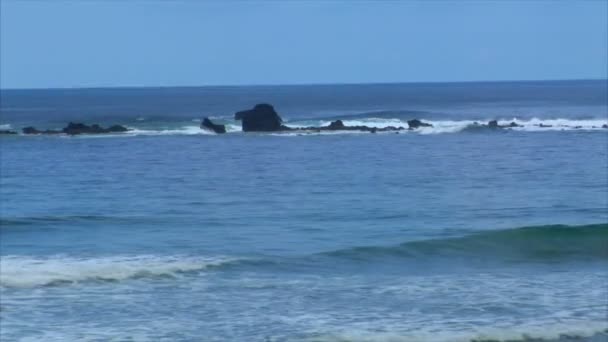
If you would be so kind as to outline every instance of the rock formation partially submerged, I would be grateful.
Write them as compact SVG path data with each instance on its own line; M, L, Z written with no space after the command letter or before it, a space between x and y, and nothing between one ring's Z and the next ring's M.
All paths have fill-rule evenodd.
M408 120L407 122L410 129L415 129L421 127L433 127L433 125L428 123L423 122L417 119L412 119L414 120Z
M503 125L499 125L497 120L493 120L488 122L488 127L491 128L509 128L520 127L524 127L514 122L509 123L511 124Z
M357 131L375 133L379 132L396 131L405 130L405 128L400 126L398 127L392 126L384 127L380 128L361 125L353 126L346 126L342 120L337 120L330 123L329 125L317 127L313 126L309 127L289 128L289 130L296 131L313 131L317 132L324 131Z
M200 126L201 129L205 129L210 130L218 134L222 134L227 132L226 131L225 125L216 124L212 122L209 118L204 118Z
M242 130L245 132L273 132L287 130L291 130L282 124L282 119L274 109L274 107L268 104L257 104L253 109L241 111L235 113L235 120L242 120Z
M242 130L245 132L271 132L294 131L311 131L315 132L326 131L357 131L374 133L378 132L397 131L404 130L407 128L400 126L390 126L381 128L362 125L352 126L346 126L342 120L337 120L332 122L326 126L315 126L294 128L283 125L282 119L270 104L257 104L253 109L242 111L235 113L235 120L242 120ZM422 122L417 119L408 121L409 129L415 129L421 127L432 127L431 124Z
M90 126L82 123L75 123L71 122L60 131L56 130L46 130L42 131L35 128L31 126L23 128L22 131L25 134L66 134L70 135L89 134L98 134L117 133L121 133L126 132L130 130L123 126L119 125L113 125L108 128L104 128L95 123Z

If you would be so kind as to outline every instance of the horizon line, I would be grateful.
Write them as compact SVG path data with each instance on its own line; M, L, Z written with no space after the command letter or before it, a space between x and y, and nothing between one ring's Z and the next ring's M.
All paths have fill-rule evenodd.
M213 88L262 87L287 87L310 86L341 86L374 85L422 84L446 84L479 83L522 83L545 82L565 82L588 81L608 81L608 76L605 78L583 78L561 79L532 79L510 80L479 80L457 81L399 81L377 82L325 82L303 83L280 83L258 84L221 84L199 85L171 85L167 86L163 85L128 85L106 86L86 86L82 87L76 86L54 87L32 87L2 88L0 85L0 91L25 91L30 90L34 91L45 90L91 90L114 89L134 89L151 88L155 89L172 88Z

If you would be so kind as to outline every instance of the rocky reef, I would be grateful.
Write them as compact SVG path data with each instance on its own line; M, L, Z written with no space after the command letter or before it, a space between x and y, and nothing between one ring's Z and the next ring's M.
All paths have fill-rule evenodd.
M283 121L272 105L266 104L256 104L253 109L241 111L235 113L235 120L242 120L242 130L245 132L273 132L296 131L311 131L315 132L326 131L357 131L374 133L378 132L397 131L404 130L407 128L400 126L391 126L379 128L364 125L348 126L341 120L336 120L325 126L318 126L300 127L294 128L283 125ZM432 127L430 123L425 123L417 119L408 121L409 129L415 129L421 127Z
M39 130L34 127L30 126L22 129L23 134L65 134L69 135L92 134L122 133L129 131L129 129L123 126L119 125L113 125L107 128L104 128L97 124L88 125L81 123L75 123L71 122L61 130Z

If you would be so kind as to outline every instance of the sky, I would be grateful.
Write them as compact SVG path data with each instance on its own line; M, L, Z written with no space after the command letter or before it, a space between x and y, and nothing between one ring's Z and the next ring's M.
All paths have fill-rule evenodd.
M278 2L210 1L26 1L0 0L0 88L108 87L113 86L167 86L411 82L575 79L608 78L608 1L479 1L475 2L407 1L348 2L315 0Z

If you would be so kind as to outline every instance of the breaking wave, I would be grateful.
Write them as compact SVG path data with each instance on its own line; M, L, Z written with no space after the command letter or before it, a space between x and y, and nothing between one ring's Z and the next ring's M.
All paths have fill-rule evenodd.
M334 116L312 119L299 119L285 120L284 124L291 128L318 127L327 126L334 120L341 119L346 126L365 126L379 128L385 128L390 126L407 128L399 132L405 134L434 134L468 132L496 131L498 130L488 128L487 124L491 119L480 120L468 119L457 120L451 119L441 119L437 116L428 115L419 115L425 113L413 112L407 112L408 116L396 115L391 111L341 116ZM499 119L497 124L506 126L512 123L516 123L518 127L509 127L501 131L510 130L528 132L568 131L607 131L608 119L604 118L570 119L562 118L543 119L537 118L524 119L515 117ZM148 122L135 123L129 126L130 131L123 133L118 133L95 135L80 135L76 137L111 137L197 135L217 135L211 131L199 128L200 119L194 119L189 123L181 125L156 124L152 121ZM362 133L367 132L347 131L305 131L294 131L276 132L271 134L288 136L314 134L326 135L331 134ZM225 124L227 133L242 133L241 122L226 118L215 119L217 124ZM412 130L408 130L407 119L421 118L423 122L430 123L433 127L422 127ZM0 129L16 129L9 124L1 124ZM57 127L53 129L61 129Z
M508 125L513 122L521 127L517 127L509 128L510 130L532 132L579 130L587 131L592 130L606 130L601 126L608 125L608 119L544 119L534 118L525 120L516 118L506 119L498 120L498 125ZM474 129L481 129L488 128L484 125L491 120L422 120L425 122L432 124L434 127L421 127L415 130L404 132L405 133L432 134L465 132ZM408 128L407 120L395 118L374 117L372 118L346 119L342 122L347 126L366 126L379 128L383 128L391 126ZM322 120L300 122L296 121L287 123L287 126L294 128L313 126L326 126L330 124L332 120Z
M174 277L185 272L201 271L205 269L235 262L238 259L223 257L155 256L150 255L130 256L118 256L87 258L80 258L64 256L38 257L10 255L0 257L0 286L22 288L70 284L95 281L103 281L108 282L147 277Z

